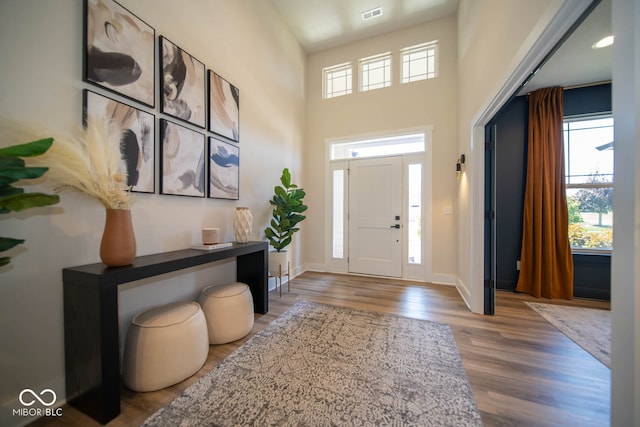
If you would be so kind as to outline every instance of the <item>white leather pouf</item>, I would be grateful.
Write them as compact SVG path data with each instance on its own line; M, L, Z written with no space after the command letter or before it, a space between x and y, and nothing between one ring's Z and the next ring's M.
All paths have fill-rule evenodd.
M158 390L180 382L193 375L203 366L207 359L209 347L206 321L200 305L196 302L179 302L156 307L136 315L133 319L126 336L123 364L123 374L125 385L132 390L140 392Z
M210 286L202 290L199 300L206 318L209 340L209 344L222 344L235 341L246 336L254 326L254 309L252 296L248 285L238 282L228 284Z

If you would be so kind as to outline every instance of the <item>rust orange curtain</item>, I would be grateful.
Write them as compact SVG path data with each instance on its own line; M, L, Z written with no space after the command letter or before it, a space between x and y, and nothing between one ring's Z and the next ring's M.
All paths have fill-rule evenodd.
M568 235L568 213L565 189L563 139L563 89L559 87L539 89L529 95L529 105L528 153L521 256L521 268L516 290L538 297L573 299L573 263Z

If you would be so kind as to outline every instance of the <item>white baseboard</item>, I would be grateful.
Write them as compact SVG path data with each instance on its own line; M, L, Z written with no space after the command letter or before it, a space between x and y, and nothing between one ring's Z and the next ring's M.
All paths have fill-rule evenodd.
M463 300L469 309L470 311L471 309L471 293L469 289L460 278L456 278L456 282L455 285L459 293L463 299Z
M439 273L435 274L432 274L432 276L430 282L436 284L449 285L454 286L452 285L456 285L456 277L452 275L446 274Z
M324 264L314 263L310 263L312 264L306 264L305 269L305 271L322 272L326 272L328 271L325 266Z

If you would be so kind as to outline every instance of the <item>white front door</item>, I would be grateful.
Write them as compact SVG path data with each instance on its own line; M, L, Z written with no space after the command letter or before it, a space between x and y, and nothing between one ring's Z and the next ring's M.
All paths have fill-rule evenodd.
M402 277L402 203L403 189L402 168L403 162L402 157L388 157L349 161L349 272L396 277Z

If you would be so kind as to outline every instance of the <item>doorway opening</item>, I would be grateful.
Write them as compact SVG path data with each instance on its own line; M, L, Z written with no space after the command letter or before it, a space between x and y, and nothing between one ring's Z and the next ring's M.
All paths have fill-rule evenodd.
M431 278L431 125L420 128L374 135L338 138L327 141L326 212L326 246L325 262L328 271L369 275L377 275L425 281Z

